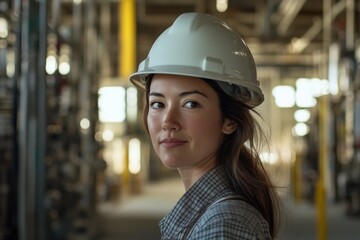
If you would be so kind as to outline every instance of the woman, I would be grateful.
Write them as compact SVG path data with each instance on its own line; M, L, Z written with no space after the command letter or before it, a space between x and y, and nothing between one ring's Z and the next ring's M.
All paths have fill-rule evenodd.
M261 163L255 144L262 133L252 114L253 108L263 102L263 95L256 79L255 64L251 53L240 36L220 20L210 15L195 13L185 13L178 17L170 28L163 32L153 45L147 58L140 64L137 72L131 75L130 80L137 86L146 90L147 102L144 113L144 119L155 151L164 165L178 170L184 184L186 192L172 210L160 223L162 239L275 239L278 230L279 216L279 202L277 193Z

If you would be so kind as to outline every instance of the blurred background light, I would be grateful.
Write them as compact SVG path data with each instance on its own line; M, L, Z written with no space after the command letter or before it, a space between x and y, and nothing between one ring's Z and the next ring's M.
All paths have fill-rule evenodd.
M90 123L89 119L85 118L84 118L82 119L81 119L80 123L80 127L85 130L88 129L89 129L90 125Z
M109 142L113 140L114 139L114 135L112 131L110 130L106 130L104 131L103 131L102 135L102 139L107 142Z
M8 34L8 22L5 18L1 17L0 18L0 38L7 38Z
M98 92L99 96L98 100L99 114L99 120L102 122L122 122L126 119L125 104L125 88L116 86L109 86L100 88Z
M294 106L295 104L295 91L293 87L292 86L280 85L275 87L274 87L272 91L272 94L275 98L275 103L278 107L283 108L290 108Z
M278 159L277 154L276 154L272 152L264 152L260 153L260 158L263 163L271 164L272 165L277 163L278 161Z
M299 109L295 111L294 116L295 120L298 122L307 122L310 118L311 115L309 110L305 109Z
M314 97L310 88L311 88L311 85L309 79L305 78L300 78L296 80L296 105L301 108L308 108L316 106L317 102L316 98Z
M217 0L216 3L216 8L218 12L223 12L227 11L228 7L228 0Z
M307 124L303 123L298 123L294 126L293 131L293 135L296 136L304 136L308 134L310 130Z
M137 89L134 87L130 87L125 91L127 92L126 97L126 103L127 119L131 122L135 122L137 119L138 106L138 102L137 100L138 98L137 93Z
M56 71L58 67L57 61L55 56L53 55L49 55L46 59L46 73L50 75L53 75Z
M140 172L141 168L141 144L139 139L135 138L134 138L129 141L129 169L130 173L134 174L138 174Z

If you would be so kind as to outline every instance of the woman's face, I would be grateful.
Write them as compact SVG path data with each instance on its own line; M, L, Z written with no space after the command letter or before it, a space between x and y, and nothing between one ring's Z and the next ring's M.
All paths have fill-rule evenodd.
M147 117L147 123L153 146L156 152L164 165L170 168L200 168L211 165L214 166L217 151L220 144L224 129L218 96L215 91L205 82L199 78L170 75L163 75L159 74L153 76L149 92L149 109Z

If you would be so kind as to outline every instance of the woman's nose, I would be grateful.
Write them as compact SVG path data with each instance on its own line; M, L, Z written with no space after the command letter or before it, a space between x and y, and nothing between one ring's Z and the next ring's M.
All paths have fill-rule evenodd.
M179 118L178 114L176 109L167 109L169 110L165 113L162 125L162 129L165 131L177 131L180 129Z

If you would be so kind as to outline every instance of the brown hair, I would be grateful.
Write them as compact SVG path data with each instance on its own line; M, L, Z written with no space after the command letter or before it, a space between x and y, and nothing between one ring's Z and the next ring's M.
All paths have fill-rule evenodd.
M269 224L270 232L273 238L277 235L280 223L280 201L275 187L272 183L259 157L258 147L261 139L267 139L259 124L253 114L260 116L255 110L246 105L238 99L227 94L223 91L215 81L209 80L205 80L217 93L219 97L221 110L223 117L234 121L237 125L237 129L231 134L225 135L218 151L217 160L219 165L224 164L230 184L234 191L239 193L246 198L250 204L260 211Z
M230 185L234 191L240 194L245 198L247 202L254 206L262 215L268 221L270 233L274 239L278 233L280 222L280 201L275 187L272 183L260 159L257 147L260 139L264 139L265 135L256 119L253 116L252 112L259 115L255 110L247 106L240 100L225 93L214 80L202 79L217 92L220 102L220 106L223 119L227 118L233 121L237 124L237 128L233 133L225 135L219 148L217 156L217 165L224 165L227 173ZM152 76L148 76L146 83L146 105L144 109L143 116L146 129L148 130L147 123L147 116L149 108L148 95Z

